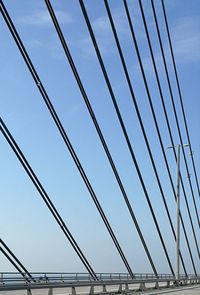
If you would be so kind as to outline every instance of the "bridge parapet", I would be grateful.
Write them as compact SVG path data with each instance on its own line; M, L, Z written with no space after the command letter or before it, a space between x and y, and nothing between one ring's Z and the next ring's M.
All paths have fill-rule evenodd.
M53 295L54 289L63 288L67 290L67 294L76 295L80 293L91 294L89 295L98 294L121 293L126 293L134 290L143 291L147 289L156 289L173 287L174 286L200 284L200 276L191 275L187 277L182 275L179 280L176 280L174 276L167 274L161 274L156 277L154 274L135 274L134 280L127 273L97 273L98 280L94 280L88 273L54 273L46 272L44 273L31 273L32 281L30 278L21 276L17 273L0 273L0 291L26 290L28 295L32 295L32 290L39 289L48 289L48 295Z

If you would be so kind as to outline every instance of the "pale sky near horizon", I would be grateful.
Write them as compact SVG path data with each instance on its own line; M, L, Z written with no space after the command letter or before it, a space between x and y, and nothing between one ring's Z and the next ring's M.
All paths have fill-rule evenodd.
M52 120L37 88L1 15L0 20L0 79L1 83L0 106L0 115L11 132L81 248L96 272L122 272L126 270L99 215L66 147ZM40 0L30 1L5 0L4 3L17 29L61 120L125 254L134 272L152 272L144 251L102 147L77 85L58 39L44 2ZM36 190L2 135L0 139L1 160L0 171L0 236L27 268L31 271L55 271L78 272L85 270L69 243L50 214ZM158 271L164 273L170 272L155 226L110 98L78 1L69 1L53 0L52 3L86 91L118 170ZM123 71L106 12L103 0L84 0L107 71L151 199L172 263L175 264L175 244L161 197ZM200 2L196 0L165 0L166 8L191 139L198 176L200 167L200 139L199 134L200 118L199 114L200 106L199 96L200 90ZM117 29L144 124L174 224L176 209L174 199L146 94L122 1L108 0ZM174 181L176 176L175 162L171 151L166 148L171 144L157 86L137 0L127 0L130 10L155 110ZM150 0L143 0L144 7L163 90L166 105L175 143L179 142L178 135L168 89L150 3ZM179 119L184 143L187 142L172 65L161 6L161 1L157 0L155 4L158 17ZM181 206L197 271L200 273L199 259L181 189ZM185 168L181 157L181 168L199 246L200 248L199 230ZM181 230L181 249L185 259L185 263L189 273L193 271L183 232ZM197 207L200 211L200 203L190 157L186 151ZM13 266L0 254L0 271L14 271Z

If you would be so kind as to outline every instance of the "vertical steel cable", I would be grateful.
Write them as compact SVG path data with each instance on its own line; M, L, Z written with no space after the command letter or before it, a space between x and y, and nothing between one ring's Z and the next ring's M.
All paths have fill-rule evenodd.
M134 105L139 121L143 134L144 138L146 138L146 134L144 128L140 113L134 93L133 89L128 72L121 48L118 37L112 17L110 9L107 0L104 0L104 2L108 16L114 36L117 47L124 71L128 85ZM150 199L145 185L143 179L133 152L131 154L139 177L143 188L144 193L150 209L155 225L162 245L168 264L171 271L174 276L174 273L172 265L165 245L159 225L152 206L151 201ZM132 146L130 150L131 152L132 150Z
M51 16L52 20L65 53L68 61L70 65L84 100L97 132L102 144L107 157L119 186L128 209L132 219L135 225L140 238L153 270L155 275L157 276L158 274L151 256L138 223L127 195L115 165L107 145L95 115L81 80L74 63L68 47L65 39L62 32L55 14L53 10L52 6L49 0L45 0L48 10ZM82 3L80 3L80 5L85 5Z
M32 63L30 57L29 57L12 21L4 5L2 0L1 1L1 12L6 23L24 59L39 90L52 117L69 151L84 182L101 217L120 256L123 262L131 277L134 278L134 275L128 262L113 231L103 210L91 185L87 176L73 147L58 116L46 91Z
M174 55L172 43L170 35L169 29L166 12L164 2L163 0L161 2L162 4L164 15L165 22L166 26L167 32L170 48L171 55L175 74L176 80L179 96L184 122L185 127L187 136L188 142L190 146L190 151L192 160L192 164L195 176L195 179L198 191L199 196L200 198L200 189L197 174L194 159L192 151L191 141L190 140L189 131L187 123L186 115L185 113L183 100L182 96L181 89L179 81L177 69Z

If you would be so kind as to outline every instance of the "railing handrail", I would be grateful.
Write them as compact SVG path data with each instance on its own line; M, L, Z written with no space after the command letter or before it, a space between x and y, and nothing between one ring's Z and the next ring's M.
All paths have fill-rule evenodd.
M81 273L74 272L68 273L70 272L31 272L30 274L36 282L43 281L53 282L57 281L68 282L73 281L71 282L78 281L93 281L93 278L88 274L90 273L79 272ZM27 284L27 280L31 280L29 276L28 278L24 272L24 277L20 274L16 272L0 272L0 282L1 284L19 282L21 283L26 282ZM100 281L104 281L127 280L132 280L132 279L129 274L121 272L117 273L118 272L112 273L104 273L100 272L102 273L96 273L96 274ZM153 273L134 273L135 279L147 280L150 279L166 279L168 278L173 280L174 276L170 274L160 274L156 277ZM198 277L200 276L195 276L194 274L190 274L187 278L194 278ZM179 278L186 278L185 275L181 274Z

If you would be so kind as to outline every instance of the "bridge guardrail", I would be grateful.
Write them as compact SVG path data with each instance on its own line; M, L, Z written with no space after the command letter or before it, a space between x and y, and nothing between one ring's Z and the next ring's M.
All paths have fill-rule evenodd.
M49 282L55 283L56 282L64 282L68 283L73 282L90 282L95 280L87 273L70 273L48 272L31 272L30 275L34 278L32 279L24 273L24 278L21 274L13 272L0 272L0 284L14 284L18 283L20 284L32 282L40 283ZM97 278L98 276L99 281L128 281L132 279L129 274L125 273L97 273ZM154 274L149 273L145 274L141 273L134 273L135 280L146 280L144 281L155 279L175 279L174 275L166 274L159 274L157 278ZM188 278L196 278L196 275L189 275ZM186 278L185 275L180 275L180 279Z

